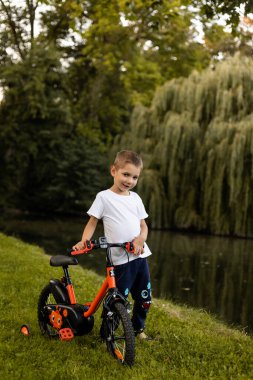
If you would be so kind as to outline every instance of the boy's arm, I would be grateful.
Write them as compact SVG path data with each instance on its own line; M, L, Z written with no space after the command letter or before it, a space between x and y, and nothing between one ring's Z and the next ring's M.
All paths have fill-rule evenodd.
M84 249L84 244L86 240L90 240L92 237L95 231L97 225L98 219L93 216L91 216L88 222L85 227L83 232L81 241L76 244L71 248L74 250L79 250Z
M140 233L133 241L134 246L135 250L134 254L138 256L143 253L143 247L144 243L147 239L148 233L148 228L146 223L144 219L143 218L140 222Z

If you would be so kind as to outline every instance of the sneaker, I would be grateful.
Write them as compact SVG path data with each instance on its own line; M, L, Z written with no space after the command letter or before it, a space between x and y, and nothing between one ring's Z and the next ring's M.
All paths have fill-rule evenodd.
M153 338L149 336L142 330L141 331L136 333L136 337L140 340L147 341L152 341L153 339Z

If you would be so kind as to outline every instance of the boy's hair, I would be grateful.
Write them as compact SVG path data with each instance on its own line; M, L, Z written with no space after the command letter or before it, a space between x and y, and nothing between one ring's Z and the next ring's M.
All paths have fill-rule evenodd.
M143 168L143 162L141 157L138 153L131 151L127 150L123 150L117 153L117 154L113 165L118 169L118 168L122 168L126 165L124 164L130 163L141 169Z

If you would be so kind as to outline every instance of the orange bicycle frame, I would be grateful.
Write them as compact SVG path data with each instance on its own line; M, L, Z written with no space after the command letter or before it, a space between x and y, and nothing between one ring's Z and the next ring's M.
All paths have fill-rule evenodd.
M107 268L106 266L107 273L106 277L102 285L93 301L84 304L89 307L88 310L83 313L84 317L89 317L93 315L96 311L100 305L106 294L109 289L116 289L116 283L113 264L111 260L108 256L108 246L125 248L129 253L134 253L134 248L133 243L129 242L123 243L113 243L111 244L107 243L106 238L99 238L100 240L104 239L101 243L101 240L98 245L96 241L86 241L84 249L75 251L71 250L71 256L74 256L82 254L86 254L95 248L101 247L102 248L107 248ZM68 273L65 273L66 277L68 281L67 289L69 298L71 304L76 304L76 301L73 287Z
M116 284L114 272L114 268L112 265L111 267L107 267L107 275L105 280L101 287L96 296L90 305L88 311L84 312L84 317L88 317L95 313L101 302L105 296L107 292L108 289L116 288Z
M94 314L100 305L100 304L104 298L109 288L110 289L116 288L116 284L114 272L114 266L110 266L106 268L107 270L107 276L93 301L89 304L89 309L85 312L84 313L84 317L89 317ZM67 290L69 295L70 303L72 304L76 304L76 300L73 287L71 283L67 286Z

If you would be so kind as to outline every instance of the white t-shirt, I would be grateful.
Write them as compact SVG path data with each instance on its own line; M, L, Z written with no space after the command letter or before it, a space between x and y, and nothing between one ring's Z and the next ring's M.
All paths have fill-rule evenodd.
M103 220L104 230L105 235L109 243L120 243L133 241L140 233L140 221L148 217L141 199L137 193L131 191L129 196L118 195L109 189L98 193L92 205L88 211L87 214ZM114 265L119 265L128 262L128 257L126 252L121 248L112 248L112 260ZM142 257L143 258L152 254L146 243L144 243L144 253L139 256L129 253L129 261Z

